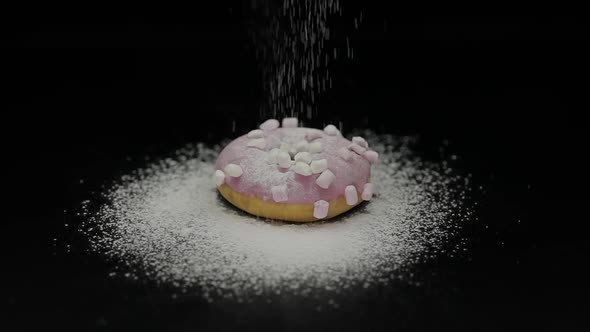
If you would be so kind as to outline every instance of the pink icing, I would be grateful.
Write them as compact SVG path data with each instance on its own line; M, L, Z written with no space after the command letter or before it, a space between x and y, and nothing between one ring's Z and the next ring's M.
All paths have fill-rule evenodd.
M244 173L239 177L226 177L225 183L238 192L260 198L266 201L273 200L272 187L287 185L287 203L312 204L320 200L330 201L345 194L345 188L350 185L354 186L357 192L362 192L366 183L369 181L371 166L367 159L355 153L351 153L350 160L346 161L339 156L338 150L349 146L352 142L342 137L326 135L323 131L315 129L298 127L300 128L279 128L265 131L265 140L278 140L293 145L305 139L309 133L310 137L319 136L318 140L322 145L322 151L318 153L312 153L312 160L326 159L328 163L328 168L336 177L328 189L324 189L315 184L317 177L321 174L314 174L310 176L304 176L294 173L292 169L282 169L276 164L268 162L269 147L262 149L247 147L249 139L246 134L234 140L223 149L216 162L216 169L223 169L228 164L232 163L240 166Z

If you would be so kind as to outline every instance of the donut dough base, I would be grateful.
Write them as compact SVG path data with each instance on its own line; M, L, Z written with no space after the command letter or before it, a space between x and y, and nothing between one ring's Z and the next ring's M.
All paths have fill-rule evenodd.
M344 195L338 196L335 200L329 201L329 206L328 215L324 218L318 219L313 216L314 208L314 204L303 204L279 203L272 201L265 201L257 197L246 195L233 190L228 184L223 184L217 187L222 196L232 204L238 208L256 216L274 219L296 222L310 222L328 219L336 216L349 210L363 201L360 195L357 204L351 206L346 203Z

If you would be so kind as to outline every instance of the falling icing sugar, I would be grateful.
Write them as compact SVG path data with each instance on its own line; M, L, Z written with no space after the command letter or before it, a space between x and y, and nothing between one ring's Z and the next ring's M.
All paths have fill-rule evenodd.
M265 28L252 35L263 72L263 89L266 99L261 110L262 117L282 117L286 115L304 115L310 120L317 110L317 101L320 95L332 87L330 68L331 63L337 60L339 52L346 54L347 59L352 59L354 54L349 37L341 48L330 42L331 34L329 23L330 17L342 14L342 8L339 0L282 0L278 1L252 1L253 7L260 6L266 17ZM363 14L359 18L354 20L354 27L357 28Z
M412 153L409 142L389 136L378 136L365 132L370 144L381 156L381 161L373 166L372 180L377 193L372 200L333 220L308 224L289 224L264 220L247 215L226 203L216 191L212 176L219 147L211 149L199 144L182 149L172 158L166 159L124 177L104 194L106 203L96 211L88 211L84 228L94 250L115 259L125 268L135 267L135 275L184 288L195 287L207 298L242 298L269 293L304 295L320 290L335 292L352 287L368 287L386 282L400 274L414 263L441 253L450 238L455 238L462 221L469 219L471 212L465 203L468 179L454 174L445 163L435 164L422 161ZM461 249L454 245L453 250Z

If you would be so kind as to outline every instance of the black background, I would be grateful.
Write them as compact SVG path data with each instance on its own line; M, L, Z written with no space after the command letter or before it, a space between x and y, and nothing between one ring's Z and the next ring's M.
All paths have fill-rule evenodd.
M420 136L419 151L428 159L437 160L440 146L459 156L458 169L473 175L476 191L478 220L465 228L469 250L464 257L442 257L415 269L422 287L400 283L351 298L340 307L319 313L292 299L279 299L275 305L208 304L193 295L170 296L177 291L145 280L133 281L108 277L109 263L84 252L86 244L73 230L80 220L73 215L77 206L111 179L142 165L144 156L159 157L187 143L199 141L213 142L242 133L259 123L258 108L262 99L260 74L247 31L258 24L245 2L234 1L180 8L40 8L7 14L8 36L3 45L3 124L6 164L17 171L5 177L11 189L3 231L5 289L2 299L6 305L8 331L41 327L79 330L192 330L234 328L300 329L477 330L548 329L581 330L587 310L586 237L582 231L588 217L576 212L585 206L584 122L581 115L588 107L588 26L581 18L549 16L471 16L415 14L385 3L359 4L344 2L344 17L334 22L334 41L339 44L348 33L355 48L355 60L338 62L333 71L335 86L321 101L319 115L310 125L342 121L345 129L368 127L382 133ZM352 20L362 9L364 21L359 30L352 29Z

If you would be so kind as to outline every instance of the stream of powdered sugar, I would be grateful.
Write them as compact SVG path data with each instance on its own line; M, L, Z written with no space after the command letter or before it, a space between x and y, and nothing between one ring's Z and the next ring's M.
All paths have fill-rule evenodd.
M94 250L113 258L122 265L136 267L135 274L161 282L184 287L196 286L208 297L242 297L258 294L285 292L304 295L319 289L327 291L359 286L364 287L386 282L416 261L427 259L444 248L449 238L454 238L462 222L470 217L470 209L465 203L469 179L454 174L445 162L437 164L422 161L413 154L407 141L390 136L379 136L366 132L371 147L380 153L380 162L373 166L372 181L377 186L378 196L334 220L308 224L289 224L265 220L242 213L225 202L217 192L211 178L219 147L211 148L198 144L179 150L175 157L162 160L122 178L104 194L106 203L96 211L90 211L84 228Z

